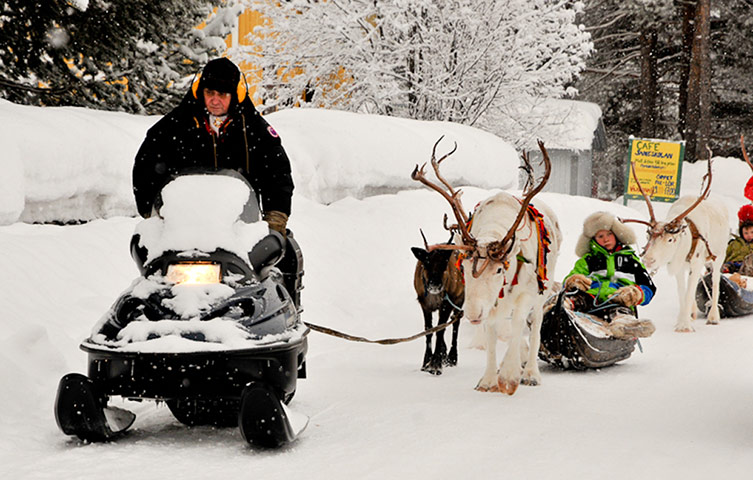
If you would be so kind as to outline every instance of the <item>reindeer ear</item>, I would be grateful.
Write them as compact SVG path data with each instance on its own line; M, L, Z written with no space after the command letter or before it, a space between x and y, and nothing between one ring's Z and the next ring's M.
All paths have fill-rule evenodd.
M411 247L411 250L416 258L422 263L426 263L428 260L428 252L425 250L421 248L417 247Z

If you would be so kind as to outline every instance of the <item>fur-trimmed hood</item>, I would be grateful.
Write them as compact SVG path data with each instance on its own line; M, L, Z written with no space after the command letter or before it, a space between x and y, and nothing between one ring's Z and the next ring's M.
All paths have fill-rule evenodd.
M636 241L636 237L632 229L621 222L612 214L608 212L597 212L590 215L584 220L583 231L577 242L575 250L578 257L585 255L590 249L590 242L594 235L600 230L611 230L614 234L618 242L624 245L633 245Z

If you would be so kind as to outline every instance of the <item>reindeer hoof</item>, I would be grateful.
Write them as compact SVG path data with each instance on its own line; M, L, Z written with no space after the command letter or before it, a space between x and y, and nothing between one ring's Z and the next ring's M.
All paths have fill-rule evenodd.
M520 381L506 381L498 378L498 391L505 394L509 395L513 395L516 391L519 385Z
M525 376L521 379L520 383L523 385L530 386L537 386L541 383L539 379L532 377L525 377Z
M690 333L695 332L695 329L691 326L676 326L675 328L675 332L686 333Z
M457 364L457 359L458 355L457 352L454 348L450 350L450 351L446 358L444 359L443 364L445 366L456 366Z
M441 375L442 373L442 368L440 365L439 367L432 365L424 365L421 369L421 371L424 371L436 376Z
M475 390L482 392L499 392L499 388L497 384L485 384L480 381L475 388Z

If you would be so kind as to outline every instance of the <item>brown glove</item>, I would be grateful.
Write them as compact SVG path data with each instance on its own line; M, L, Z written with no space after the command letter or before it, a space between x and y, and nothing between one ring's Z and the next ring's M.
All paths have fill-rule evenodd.
M630 285L619 288L616 292L612 300L614 302L628 307L637 305L642 302L644 297L642 289L636 285Z
M565 291L567 291L575 289L583 291L587 291L590 287L592 282L590 278L585 275L581 274L574 274L566 279L563 286Z
M288 215L279 211L273 211L268 211L263 214L263 220L267 222L270 229L274 230L280 233L284 236L286 236L286 226L288 219Z

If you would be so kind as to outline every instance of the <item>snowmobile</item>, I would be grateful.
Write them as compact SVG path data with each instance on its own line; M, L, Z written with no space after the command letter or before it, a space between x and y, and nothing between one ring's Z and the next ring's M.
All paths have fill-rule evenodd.
M723 273L720 277L719 296L718 302L719 312L721 317L733 317L753 314L753 291L742 287L730 279L729 275ZM707 316L711 306L712 274L708 272L699 282L696 289L696 304L699 311ZM742 277L749 281L750 277Z
M88 375L70 373L59 382L55 408L56 423L64 433L91 442L107 441L123 434L135 421L135 413L108 404L111 396L140 401L146 399L164 401L177 420L187 425L239 426L243 439L256 446L275 448L294 440L307 422L286 407L296 392L297 378L305 378L308 328L301 320L300 292L302 288L303 265L301 249L289 229L286 239L259 220L258 202L250 186L238 175L195 174L176 177L162 189L159 213L138 223L130 248L141 275L126 289L95 326L91 335L79 347L88 354Z
M541 339L539 358L559 368L580 370L607 367L630 357L637 343L637 339L615 338L596 315L575 311L569 307L565 300L567 292L563 289L559 294L550 298L544 306L544 314L541 329Z

